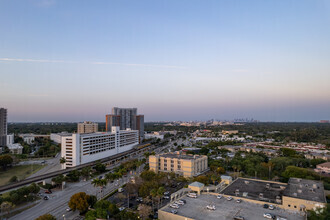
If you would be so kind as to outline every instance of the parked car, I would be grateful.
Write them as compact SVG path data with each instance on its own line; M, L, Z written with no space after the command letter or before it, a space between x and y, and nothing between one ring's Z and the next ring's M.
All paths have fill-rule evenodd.
M66 211L69 212L72 210L69 206L67 209L66 207Z
M220 199L222 198L222 195L218 194L220 195L217 195L217 198Z
M135 200L138 202L143 202L143 198L141 197L139 197Z
M237 199L236 201L237 203L241 203L242 200L241 199Z
M170 193L171 192L168 191L164 192L164 195L169 195Z
M188 193L187 196L191 198L197 198L197 194L193 193Z
M265 218L271 219L275 219L275 216L272 214L268 213L264 213L263 216Z
M273 205L269 205L269 209L272 210L276 209L275 208L275 206Z
M119 188L118 191L120 193L124 191L124 189L123 188Z
M178 213L178 211L174 209L173 210L172 208L171 213L176 214Z
M234 218L232 219L237 220L244 220L246 219L242 216L234 216Z
M268 204L264 204L263 207L263 208L268 209L269 207L269 205Z
M181 199L177 201L184 203L182 204L186 204L186 200L182 199Z
M50 198L48 196L44 196L44 200L48 200Z
M182 201L179 200L174 202L179 205L183 205L186 204Z
M227 200L230 201L233 199L233 198L229 196L228 198L227 196Z
M169 206L172 208L179 209L179 205L178 205L174 203Z
M215 206L213 205L208 205L205 207L209 210L216 210Z
M52 193L51 190L46 190L45 193L47 194L51 194Z
M164 199L170 199L170 197L168 196L163 196Z
M276 217L276 220L288 220L286 218L282 217Z
M120 206L119 211L121 211L125 210L125 207L121 207Z

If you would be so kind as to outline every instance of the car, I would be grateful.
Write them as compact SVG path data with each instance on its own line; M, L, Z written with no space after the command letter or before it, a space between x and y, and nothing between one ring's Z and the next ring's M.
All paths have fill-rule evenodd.
M276 220L288 220L286 218L282 217L278 217L280 216L276 217Z
M234 216L234 218L232 219L237 220L244 220L246 219L242 216Z
M179 200L175 202L176 204L180 205L184 205L185 203L183 201Z
M119 207L119 211L121 211L125 210L125 207Z
M186 200L182 199L178 200L178 201L184 204L186 204Z
M124 191L124 189L122 188L118 188L118 192L120 193Z
M237 199L236 201L237 203L241 203L242 200L241 199Z
M164 195L169 195L170 193L171 192L168 191L164 192Z
M172 208L179 209L179 205L178 205L174 203L169 206Z
M233 199L233 198L229 196L228 198L227 196L227 200L230 201Z
M170 199L170 197L168 196L163 196L163 199Z
M99 179L102 179L103 177L104 176L99 176Z
M43 196L45 197L42 199L47 200L50 198L48 196Z
M66 211L69 212L72 210L69 206L67 209L66 207Z
M205 207L209 210L216 210L215 206L213 205L208 205Z
M46 194L50 194L53 193L49 190L46 190L45 192Z
M263 208L268 209L269 207L269 205L268 204L264 204L263 207Z
M138 202L143 202L143 198L141 197L139 197L135 200Z
M197 194L193 193L188 193L187 196L191 198L197 198Z
M271 219L275 219L275 216L272 214L268 213L264 213L263 216L265 218Z
M179 212L177 210L173 209L171 211L172 214L177 214Z
M217 195L217 198L220 199L222 198L222 195L218 194L220 195Z
M273 205L269 205L269 209L272 210L276 209L275 208L275 206Z

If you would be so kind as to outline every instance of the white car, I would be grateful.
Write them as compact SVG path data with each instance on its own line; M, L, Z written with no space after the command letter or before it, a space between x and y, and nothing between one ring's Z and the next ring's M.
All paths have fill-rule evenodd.
M187 196L191 198L197 198L197 195L194 193L188 193Z
M118 191L120 193L124 191L124 189L123 188L119 188Z
M179 212L176 210L171 210L171 213L176 214Z
M69 206L67 209L66 207L66 211L69 212L72 210Z
M169 206L172 208L179 209L179 205L174 203Z
M208 205L205 207L209 210L216 210L215 206L213 205Z
M233 198L229 196L228 198L227 196L227 200L230 201L233 199Z
M217 195L217 198L220 199L222 198L222 195L218 194L220 195Z
M269 205L269 209L272 210L276 209L275 208L275 206L273 205Z
M236 201L237 203L241 203L242 200L241 199L237 199Z
M175 202L179 205L183 205L186 204L182 201L179 200Z
M263 216L264 218L273 219L275 218L275 216L269 213L264 213Z
M119 211L121 211L125 210L125 207L121 207L120 206Z

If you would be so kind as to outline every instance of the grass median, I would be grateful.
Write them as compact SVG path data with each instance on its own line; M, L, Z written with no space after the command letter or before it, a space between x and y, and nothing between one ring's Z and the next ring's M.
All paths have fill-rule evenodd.
M16 176L20 181L30 176L31 175L44 167L44 165L35 164L33 165L23 165L15 166L4 171L0 171L0 186L8 184L10 179L14 176Z

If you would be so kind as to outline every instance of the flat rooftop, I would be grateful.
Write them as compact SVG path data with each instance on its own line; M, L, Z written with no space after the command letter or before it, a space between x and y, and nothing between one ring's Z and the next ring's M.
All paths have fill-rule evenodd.
M233 219L234 216L243 216L247 220L266 220L263 216L264 213L270 213L275 215L279 217L283 217L289 220L302 220L305 218L297 213L290 211L290 212L283 209L277 208L277 206L275 210L264 209L261 204L252 203L245 201L238 203L234 200L229 201L225 198L217 199L215 195L206 194L202 194L195 199L184 196L185 197L182 198L186 200L186 204L177 209L178 213L176 215L182 216L198 220L224 220ZM206 205L215 205L216 209L215 211L211 211L206 209ZM160 210L166 212L171 212L172 208L168 205ZM161 214L158 215L161 216Z
M290 178L288 183L288 187L284 190L284 196L302 199L312 201L326 203L326 202L323 183L319 181L311 180L296 178Z
M162 154L158 155L161 157L170 158L185 159L190 160L196 159L204 157L200 155L187 155L183 154L171 153L164 153L166 154Z
M283 183L275 183L264 181L250 179L238 178L222 191L223 195L235 196L249 199L256 200L273 203L276 203L276 199L279 195L281 199L287 186L287 184Z

